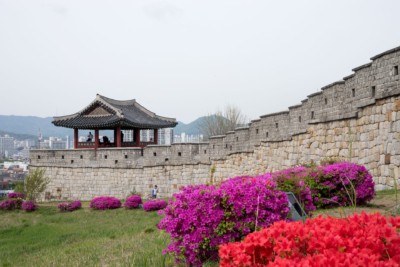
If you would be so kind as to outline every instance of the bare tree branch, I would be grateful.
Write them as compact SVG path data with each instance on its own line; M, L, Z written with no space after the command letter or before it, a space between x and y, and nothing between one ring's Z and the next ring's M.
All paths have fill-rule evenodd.
M229 131L233 131L234 129L238 127L247 125L247 118L241 111L237 106L227 105L222 111L218 110L213 114L208 114L205 118L203 122L200 126L200 130L201 130L203 134L205 139L207 139L212 136L223 135Z

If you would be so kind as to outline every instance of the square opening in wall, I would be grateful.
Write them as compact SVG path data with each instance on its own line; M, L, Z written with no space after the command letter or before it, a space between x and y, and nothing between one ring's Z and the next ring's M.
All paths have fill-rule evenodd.
M207 154L207 150L204 150L204 154Z
M353 87L352 92L352 97L355 97L355 89Z
M299 116L298 119L299 122L301 122L301 116Z
M80 155L80 159L83 159L83 155Z
M75 163L74 162L74 160L71 160L71 164Z
M123 156L126 158L124 159L128 159L128 155Z
M399 67L398 66L394 66L394 74L395 76L399 74Z
M40 159L42 157L39 155L38 154L37 159Z
M157 153L155 152L153 152L153 156L157 156Z
M104 155L104 157L106 160L108 156L106 155Z
M278 126L278 123L275 123L276 128L278 128L279 124Z
M64 155L63 156L62 154L61 159L64 159Z
M266 132L266 138L270 137L269 136L269 132Z
M376 93L376 87L374 86L372 86L371 91L371 96L374 97L375 97Z
M314 119L314 111L311 111L311 119Z
M259 129L256 129L256 134L260 133L259 132Z
M329 104L328 103L328 99L326 98L325 98L325 105Z
M118 160L115 160L115 164L119 163L118 162Z
M178 152L178 156L182 156L182 153L180 152Z

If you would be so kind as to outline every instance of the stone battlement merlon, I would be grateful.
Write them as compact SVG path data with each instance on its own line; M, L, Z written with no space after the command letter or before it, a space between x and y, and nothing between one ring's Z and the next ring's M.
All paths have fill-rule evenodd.
M336 85L341 85L345 84L345 81L337 81L333 83L332 83L321 88L322 91L330 88L335 86Z
M371 67L372 63L372 62L368 63L367 63L352 69L352 71L356 72L365 68L367 68Z
M379 59L379 58L384 56L387 55L394 54L392 53L399 52L400 50L400 46L396 47L392 49L388 50L377 55L370 58L370 59L374 61L374 60Z

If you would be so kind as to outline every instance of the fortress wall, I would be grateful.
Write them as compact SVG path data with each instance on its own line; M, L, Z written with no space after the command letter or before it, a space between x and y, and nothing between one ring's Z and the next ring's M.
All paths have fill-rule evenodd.
M116 149L40 150L31 151L31 168L46 168L47 174L52 180L48 190L52 197L88 199L96 195L114 195L123 198L133 189L146 194L155 183L160 186L163 197L171 196L181 185L204 183L211 179L210 169L215 167L214 179L219 180L238 175L253 175L278 170L311 161L318 162L328 157L334 157L365 165L373 175L378 189L389 188L399 179L400 155L400 90L398 69L400 65L400 46L373 57L371 62L353 69L354 73L324 87L319 91L310 95L299 104L291 107L286 111L261 116L250 123L249 127L236 129L223 135L210 138L209 143L183 144L174 144L170 146L149 146L143 149Z
M51 177L51 181L46 190L51 196L51 199L60 200L72 200L76 199L83 200L90 200L96 196L114 196L120 198L126 198L131 191L141 192L145 198L149 194L152 187L156 184L160 190L159 196L162 198L170 197L174 193L178 191L180 186L203 183L209 182L209 165L196 165L157 166L140 168L115 168L100 167L96 168L82 167L70 167L50 166L44 167L47 176ZM45 200L44 194L41 199Z

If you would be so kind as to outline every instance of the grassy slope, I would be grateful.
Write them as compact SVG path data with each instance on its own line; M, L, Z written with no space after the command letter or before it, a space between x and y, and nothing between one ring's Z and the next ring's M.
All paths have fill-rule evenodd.
M102 211L93 211L88 208L86 203L86 208L70 213L59 213L55 205L41 206L39 210L32 213L27 213L22 211L0 212L0 266L144 266L174 266L174 262L171 256L163 255L161 251L166 247L169 242L168 235L156 229L156 225L161 218L154 212L147 213L142 210L128 210L122 209ZM357 207L355 211L380 212L386 215L393 214L395 202L395 196L394 191L379 192L374 200L366 207ZM338 208L334 209L317 211L316 215L321 214L342 217L349 215L354 212L353 208ZM217 263L210 263L205 266L217 266Z
M122 209L103 211L92 211L86 208L70 213L59 213L55 207L41 207L37 212L27 213L21 211L5 212L0 212L0 266L159 266L172 265L173 259L169 256L164 256L161 251L168 245L168 235L157 230L156 225L161 218L154 212L146 213L141 210L126 210Z

